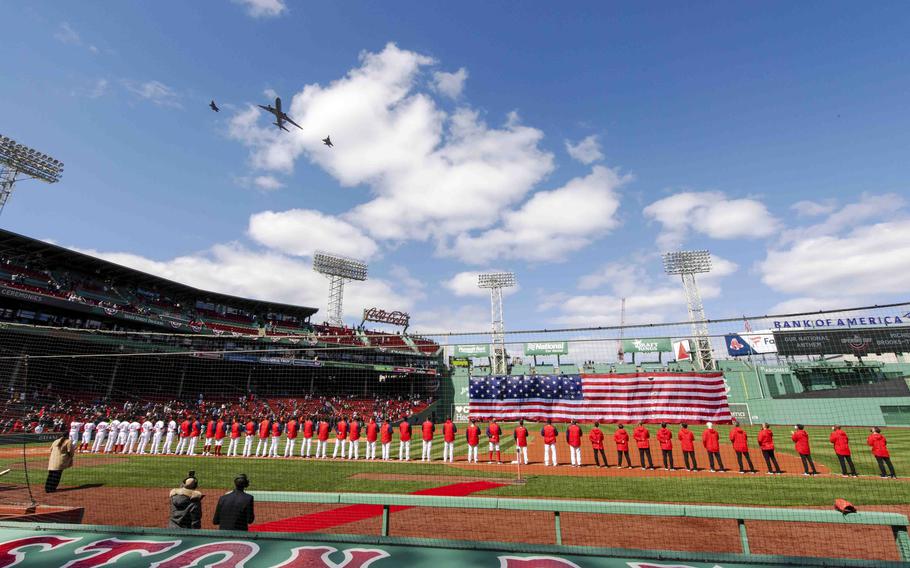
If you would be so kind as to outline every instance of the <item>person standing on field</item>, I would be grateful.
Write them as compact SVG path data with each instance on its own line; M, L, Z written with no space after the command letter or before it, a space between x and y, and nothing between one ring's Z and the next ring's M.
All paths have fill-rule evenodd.
M646 458L648 464L647 469L654 470L650 446L650 434L643 422L639 422L638 425L633 432L633 438L635 439L637 447L639 451L640 465L642 470L646 469L645 462Z
M315 430L315 421L311 418L307 418L302 427L303 432L302 433L303 437L301 445L301 457L310 458L311 446Z
M871 448L873 454L878 464L882 478L887 478L885 466L887 466L890 473L890 478L896 478L895 470L891 461L886 438L882 435L879 427L873 427L867 439L867 443Z
M500 439L502 432L501 428L497 423L495 418L492 418L486 432L489 440L489 459L488 463L492 463L494 449L496 454L496 463L501 465Z
M252 445L256 430L256 422L250 417L245 424L244 439L243 457L250 457L252 454Z
M243 426L238 417L235 416L230 427L230 440L227 455L230 457L236 457L238 453L238 447L239 441L243 428Z
M629 450L629 437L628 433L625 429L623 424L618 424L616 432L614 434L614 441L617 451L618 468L622 468L623 458L624 456L628 467L630 470L632 467Z
M594 422L594 425L588 436L591 443L596 467L603 468L608 467L608 462L604 450L604 433L600 430L600 426L599 422Z
M522 461L526 466L528 463L528 449L527 451L528 436L529 432L525 426L523 420L519 420L519 424L514 431L513 436L515 441L516 453L516 464Z
M382 449L382 460L386 461L390 460L390 449L393 437L393 428L388 418L385 418L380 429L380 441Z
M420 461L427 462L432 460L431 454L432 444L435 433L435 425L429 417L422 423L421 429L422 439L422 457Z
M849 439L846 433L841 429L840 425L834 425L828 441L833 445L836 454L842 471L842 477L848 477L848 471L847 466L849 466L850 476L857 477L856 469L852 460L849 444Z
M570 454L570 463L572 467L581 467L581 445L583 432L576 420L573 419L566 431L566 438Z
M776 459L773 437L773 433L768 423L763 423L762 428L758 434L758 440L759 446L766 464L769 475L775 474L779 475L783 473ZM772 463L774 467L772 469Z
M559 433L555 426L553 426L551 419L547 419L546 425L542 428L541 433L544 445L544 465L549 466L552 459L552 465L557 467L557 462L556 441Z
M376 447L379 431L379 426L376 422L374 417L370 417L369 421L366 426L366 460L372 461L376 459Z
M791 439L795 444L795 449L800 457L804 470L804 476L815 475L818 473L811 455L808 433L804 429L803 424L796 424Z
M359 442L361 435L361 425L355 416L351 416L349 423L349 436L348 459L359 460Z
M61 479L63 471L73 466L73 460L75 452L75 446L70 435L69 437L65 432L61 432L59 436L51 445L50 455L48 465L48 473L45 486L45 493L52 493L56 491Z
M330 434L330 426L328 421L324 418L319 423L317 429L317 444L315 457L325 459L327 450L327 441Z
M478 463L478 454L480 435L480 429L472 419L469 426L466 430L466 438L468 453L467 459L468 463Z
M657 433L657 438L662 454L662 463L665 470L675 470L673 459L672 446L672 440L673 436L666 423L662 423L660 428Z
M411 424L405 418L399 425L399 436L400 440L399 449L399 461L410 461L411 428Z
M702 434L702 442L708 454L710 469L711 472L719 471L722 472L726 471L721 458L720 452L719 433L713 427L713 422L708 422L705 429Z
M336 437L333 449L333 459L338 458L339 446L341 451L341 459L345 459L347 447L348 425L342 416L336 424L335 431L336 429Z
M695 452L694 441L694 434L688 429L688 425L685 423L681 423L681 428L677 436L682 450L686 469L689 471L698 471Z
M733 426L730 432L729 437L735 451L739 468L739 473L744 474L748 472L744 468L743 458L747 461L749 466L748 473L752 474L757 472L752 462L748 446L747 435L745 431L740 427L738 422L734 421Z
M443 425L443 461L454 462L454 451L455 437L458 431L457 426L453 423L451 419L447 419Z
M298 421L293 415L286 425L286 442L284 454L284 458L294 457L295 445L298 432Z

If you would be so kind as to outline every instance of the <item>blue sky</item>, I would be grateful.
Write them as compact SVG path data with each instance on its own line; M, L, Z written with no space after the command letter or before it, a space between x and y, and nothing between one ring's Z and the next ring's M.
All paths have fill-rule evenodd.
M626 297L630 321L676 321L686 313L679 284L661 273L659 253L672 248L709 248L717 270L702 283L709 318L904 300L910 281L910 217L907 212L907 152L910 147L910 11L905 4L849 5L773 3L684 6L594 3L566 7L535 1L516 6L476 2L322 3L285 0L210 1L206 2L8 3L4 6L6 56L0 62L0 132L65 161L64 180L56 186L22 183L0 218L3 227L206 288L323 308L328 285L308 268L313 250L324 249L368 259L372 280L349 287L346 310L352 322L365 306L411 310L416 330L475 330L487 327L488 302L473 286L476 271L514 269L521 285L506 301L509 328L617 324L620 298ZM252 104L266 103L276 92L304 130L280 134ZM337 146L325 149L318 140L331 133ZM223 109L218 115L206 109L213 97Z

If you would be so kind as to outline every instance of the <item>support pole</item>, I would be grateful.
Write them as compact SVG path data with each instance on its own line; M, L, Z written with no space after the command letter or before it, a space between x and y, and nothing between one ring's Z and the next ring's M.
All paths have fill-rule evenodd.
M737 519L740 537L742 548L742 553L746 555L751 554L750 550L745 522L743 519Z
M381 530L381 536L385 537L389 536L390 512L390 505L383 505L382 519Z

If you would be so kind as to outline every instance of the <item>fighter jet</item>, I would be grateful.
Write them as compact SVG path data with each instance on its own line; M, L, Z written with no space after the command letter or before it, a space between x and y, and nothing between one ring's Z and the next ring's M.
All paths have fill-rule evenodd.
M209 107L215 112L219 112L220 110L218 106L216 104L214 100L213 99L210 103Z
M280 97L276 97L275 102L275 107L270 106L257 105L261 108L273 114L276 120L273 124L285 131L290 131L284 126L284 122L288 122L301 129L303 129L289 117L286 113L282 111Z
M323 144L329 147L333 147L334 146L329 135L324 139L322 139Z

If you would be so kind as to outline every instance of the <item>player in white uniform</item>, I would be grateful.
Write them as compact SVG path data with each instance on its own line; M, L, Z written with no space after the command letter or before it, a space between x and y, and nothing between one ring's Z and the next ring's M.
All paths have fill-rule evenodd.
M155 422L153 429L153 436L152 441L151 454L159 454L162 438L165 428L164 422L160 419Z
M115 419L110 422L107 438L107 442L104 448L104 453L110 453L114 450L118 436L119 431L119 427L121 423L119 419Z
M256 429L255 424L250 418L248 424L253 424L252 430L245 427L244 434L244 440L243 457L250 457L252 450L252 444Z
M138 453L142 455L146 454L146 448L150 440L153 427L151 420L148 417L142 422L139 439Z
M102 419L97 425L95 439L92 449L92 453L97 453L102 450L108 432L109 424L106 420Z
M72 443L73 448L77 448L79 443L80 433L82 429L83 423L77 419L71 422L69 432L69 437Z
M116 445L117 445L116 451L119 453L124 453L128 439L129 430L131 425L129 419L124 419L119 425Z
M134 419L129 425L128 430L128 435L126 451L125 453L130 454L134 453L136 451L136 447L142 425L138 420Z
M281 437L280 434L281 430L280 426L278 430L279 434L278 436L273 435L271 436L270 445L270 449L267 457L278 457L278 448ZM274 425L276 424L276 420L273 420L272 432L274 435Z
M188 456L192 456L196 455L195 450L199 434L199 430L201 430L202 426L198 421L194 420L191 423L191 433L188 442L186 454Z
M164 454L172 454L173 448L174 439L177 429L177 424L175 420L171 417L168 422L163 451Z
M79 447L80 452L85 452L89 451L92 440L93 431L95 430L95 423L89 419L83 426L82 441L80 448Z

